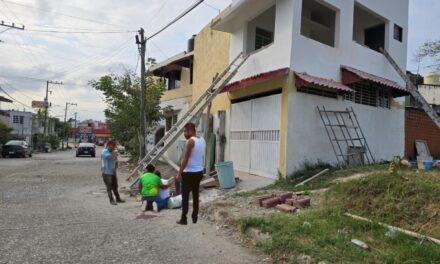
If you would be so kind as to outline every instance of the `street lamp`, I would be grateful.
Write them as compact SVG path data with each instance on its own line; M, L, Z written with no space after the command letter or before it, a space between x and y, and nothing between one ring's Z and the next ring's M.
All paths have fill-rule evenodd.
M64 121L64 125L66 124L67 112L68 107L69 105L74 106L72 105L77 106L77 103L66 102L65 110ZM63 133L62 146L62 150L64 150L64 143L66 135L66 133L65 129L63 129ZM67 149L68 144L68 140L66 146Z

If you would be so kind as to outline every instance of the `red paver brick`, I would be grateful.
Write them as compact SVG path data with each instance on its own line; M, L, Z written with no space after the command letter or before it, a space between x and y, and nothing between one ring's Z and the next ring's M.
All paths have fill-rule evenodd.
M296 209L296 208L290 205L284 204L280 204L276 206L277 209L283 212L290 213L294 212Z
M281 193L276 193L275 196L279 197L282 203L284 203L286 199L292 198L293 197L293 193L291 192L279 192Z
M267 209L270 208L274 207L280 203L280 199L277 197L272 197L274 198L267 199L262 201L262 206Z
M292 198L287 198L289 199L286 199L284 203L288 205L293 206L295 203L296 199Z
M255 197L255 203L261 207L262 206L262 202L265 200L272 198L273 198L273 194L266 194L268 195L263 195Z
M297 199L295 203L295 206L302 208L309 207L311 203L311 198L309 197L303 197L298 199Z

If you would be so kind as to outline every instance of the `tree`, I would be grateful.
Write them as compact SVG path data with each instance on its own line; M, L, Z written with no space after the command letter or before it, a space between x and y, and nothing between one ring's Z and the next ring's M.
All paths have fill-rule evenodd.
M0 122L0 145L2 145L6 143L9 139L10 138L10 134L13 130L6 125Z
M425 58L432 58L434 61L434 65L436 69L440 70L440 40L436 40L438 41L427 41L421 46L419 56L418 54L418 59L419 61Z
M103 93L107 107L104 111L109 128L113 137L119 144L123 145L133 158L139 157L140 119L140 97L141 93L140 78L133 73L129 71L122 75L118 75L112 74L103 76L97 81L92 81L88 83L97 90ZM169 108L160 108L160 99L165 90L165 86L161 81L156 79L149 75L147 79L148 88L146 92L145 105L145 111L147 119L147 134L151 132L161 119L169 112ZM155 61L149 60L150 64Z

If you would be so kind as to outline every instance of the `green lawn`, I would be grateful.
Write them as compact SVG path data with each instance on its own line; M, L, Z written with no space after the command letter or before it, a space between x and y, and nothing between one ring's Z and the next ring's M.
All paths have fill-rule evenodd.
M386 236L387 229L376 224L355 220L343 215L347 212L431 236L440 239L440 170L424 171L418 171L414 169L402 169L396 174L389 174L384 166L372 166L369 171L374 171L371 175L365 178L344 183L334 184L327 184L334 178L353 174L353 171L332 171L329 179L321 179L315 186L330 186L329 190L323 195L322 204L312 209L302 211L298 214L289 215L277 213L267 217L253 217L240 219L239 223L243 231L250 227L255 227L269 233L273 237L272 242L258 245L264 252L274 257L277 262L296 263L296 255L305 254L312 256L316 261L326 261L332 263L440 263L440 246L428 241L423 241L398 233L397 237L392 239ZM292 187L293 183L279 181L272 188L286 190L299 190ZM350 242L354 237L367 243L371 249L367 250L358 247ZM311 226L303 223L308 221ZM365 172L365 168L358 172Z

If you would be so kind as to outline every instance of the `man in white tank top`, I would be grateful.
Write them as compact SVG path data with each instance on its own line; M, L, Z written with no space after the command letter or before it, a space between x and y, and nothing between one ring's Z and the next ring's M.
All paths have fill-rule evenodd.
M185 147L182 163L178 174L176 177L176 181L181 182L182 194L182 212L181 219L176 224L187 225L187 217L190 191L192 192L193 202L192 220L194 224L197 223L199 206L199 188L203 175L203 164L206 145L204 138L196 138L196 126L192 123L187 123L184 127L184 135L187 140Z

